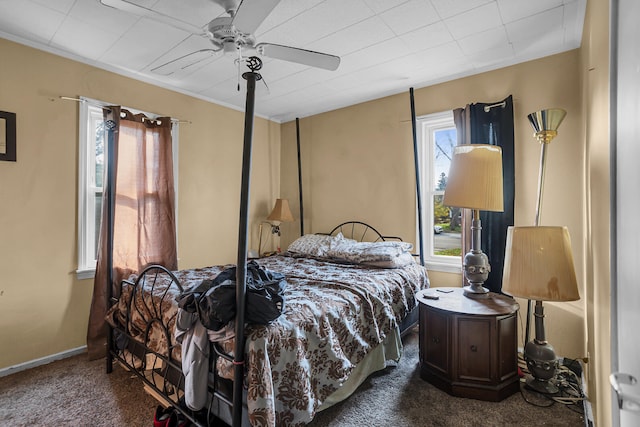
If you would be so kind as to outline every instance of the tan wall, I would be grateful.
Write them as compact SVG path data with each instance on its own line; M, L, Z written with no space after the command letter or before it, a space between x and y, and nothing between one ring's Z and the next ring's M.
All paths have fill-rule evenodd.
M180 267L201 266L234 261L236 257L244 118L243 113L172 92L37 50L0 39L2 62L0 69L0 110L17 113L17 162L0 162L0 343L0 369L84 345L93 280L76 280L77 245L78 103L60 100L59 96L85 96L150 112L164 114L192 122L181 125L179 155L179 222L178 226ZM280 124L257 118L255 122L250 222L253 247L257 246L257 222L268 214L279 191Z

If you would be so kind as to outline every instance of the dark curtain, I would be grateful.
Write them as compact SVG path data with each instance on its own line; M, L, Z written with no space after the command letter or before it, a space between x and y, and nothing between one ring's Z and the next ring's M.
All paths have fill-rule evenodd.
M491 271L484 286L493 292L501 292L507 227L514 224L514 209L515 179L513 102L512 95L503 100L487 103L476 103L454 110L454 120L456 125L459 144L488 144L500 146L502 150L504 203L504 212L493 212L481 211L480 216L482 228L481 241L481 249L487 255L491 267ZM462 233L463 249L463 255L469 251L471 246L471 235L470 231L471 213L470 209L464 209Z
M117 296L121 280L151 264L161 264L172 270L177 269L174 180L171 132L171 118L165 117L151 120L141 114L135 115L117 106L104 108L105 130L105 139L110 152L105 173L111 167L116 187L105 177L103 190L102 217L99 239L96 271L87 337L87 343L90 359L105 357L107 331L105 316L109 307L109 285L113 296ZM110 193L113 201L112 220L108 210ZM112 262L111 279L109 284L109 266Z

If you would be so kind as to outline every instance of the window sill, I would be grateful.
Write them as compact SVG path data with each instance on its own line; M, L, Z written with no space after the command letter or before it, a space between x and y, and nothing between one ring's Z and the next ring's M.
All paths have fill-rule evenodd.
M95 269L86 269L82 270L76 270L76 278L79 280L89 279L93 279L95 276Z
M458 263L453 264L451 263L446 263L426 260L425 262L427 270L441 272L458 274L462 274L462 266Z

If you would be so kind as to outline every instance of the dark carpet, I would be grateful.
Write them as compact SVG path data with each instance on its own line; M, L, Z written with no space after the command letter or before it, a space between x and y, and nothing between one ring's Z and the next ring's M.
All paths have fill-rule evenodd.
M580 405L565 405L524 390L500 402L487 402L450 396L420 378L418 363L418 334L412 331L404 340L404 354L399 363L369 377L350 398L318 414L309 427L436 426L585 426ZM116 364L112 374L105 374L105 360L89 361L84 354L0 378L0 426L153 426L153 416L157 402L143 390L141 381Z

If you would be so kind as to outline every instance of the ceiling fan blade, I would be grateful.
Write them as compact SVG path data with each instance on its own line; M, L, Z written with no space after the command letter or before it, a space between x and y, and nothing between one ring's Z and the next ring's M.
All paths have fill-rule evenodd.
M261 24L272 11L279 2L281 0L242 0L235 13L232 23L238 31L247 34L253 34Z
M340 63L340 57L328 54L292 47L268 43L259 43L256 47L256 51L261 55L268 57L302 64L333 71L337 69Z
M203 49L182 56L151 69L150 71L154 73L166 76L177 74L190 68L216 55L221 50L209 49Z
M99 0L103 5L140 16L155 20L196 35L204 35L205 31L201 28L180 20L145 7L134 4L124 0Z

